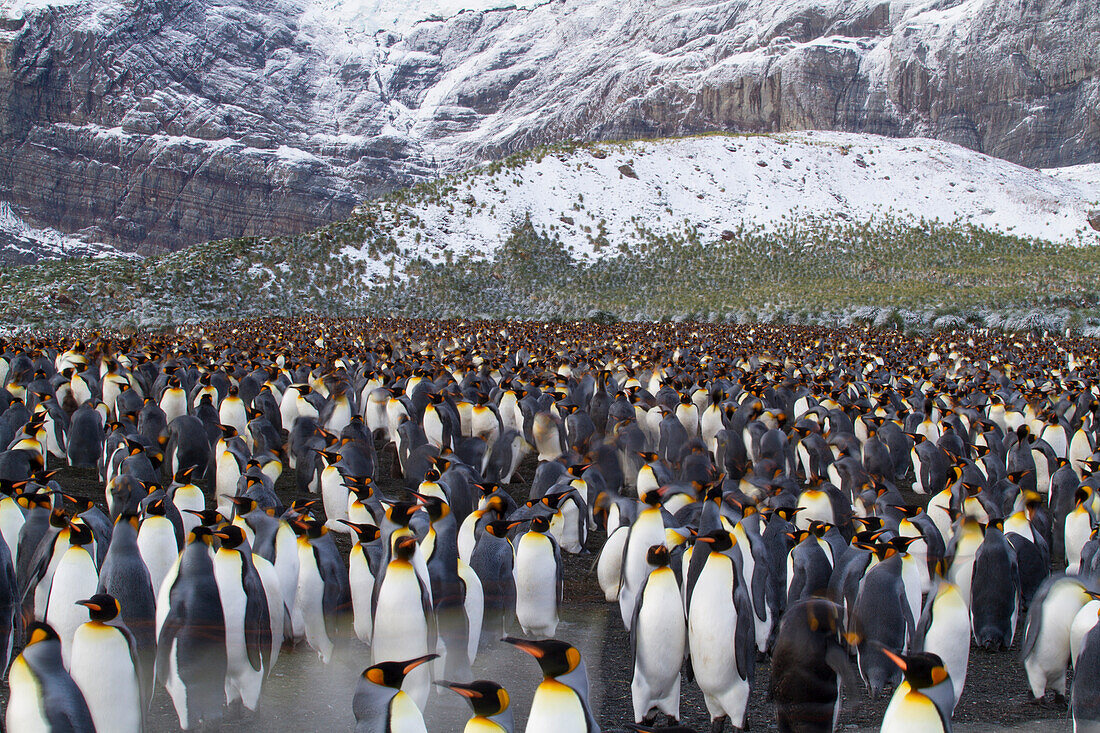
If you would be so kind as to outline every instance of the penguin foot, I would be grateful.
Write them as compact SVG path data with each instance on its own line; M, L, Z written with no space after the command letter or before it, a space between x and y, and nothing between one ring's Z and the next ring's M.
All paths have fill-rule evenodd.
M723 733L726 721L729 720L729 716L723 715L713 720L711 726L710 733Z
M1054 705L1059 708L1067 708L1068 706L1067 698L1063 693L1055 692L1054 699Z

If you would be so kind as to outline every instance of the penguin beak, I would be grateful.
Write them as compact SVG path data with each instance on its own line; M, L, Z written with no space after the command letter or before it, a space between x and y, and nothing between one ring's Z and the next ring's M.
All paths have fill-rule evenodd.
M882 648L882 652L902 670L903 672L907 670L907 663L905 659L886 648Z
M437 654L433 653L410 660L406 663L403 671L406 675L419 666L427 662L435 659L440 656Z
M512 645L538 659L540 659L545 656L545 652L540 647L533 643L526 640L508 636L501 639L501 641Z
M102 610L102 607L97 603L89 599L85 600L76 601L75 605L80 605L84 606L90 610L90 611L97 612Z
M451 690L465 697L470 699L482 697L482 694L468 686L456 683L441 680L434 683L437 685Z

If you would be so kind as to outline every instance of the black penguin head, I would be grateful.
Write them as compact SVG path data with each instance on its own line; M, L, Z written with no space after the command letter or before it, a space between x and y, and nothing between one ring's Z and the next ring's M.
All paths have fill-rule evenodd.
M506 690L500 685L491 681L480 680L465 684L443 681L436 682L437 685L450 689L467 699L475 715L486 717L497 715L507 710L510 704L510 698Z
M163 499L158 498L147 503L144 508L146 515L161 516L165 516L166 510Z
M731 548L735 543L735 539L728 531L721 529L716 529L704 534L696 537L696 542L702 542L710 545L712 550L716 552L723 552Z
M538 641L534 640L527 640L514 637L504 637L502 641L510 644L533 656L538 662L543 673L546 678L558 677L572 672L581 664L581 656L579 651L574 647L566 642L552 639Z
M229 497L230 502L233 504L237 516L243 516L253 511L257 508L257 503L254 499L246 497ZM250 479L252 482L256 479ZM249 486L253 485L250 482Z
M221 433L223 439L227 440L237 436L238 432L236 428L231 425L219 425Z
M485 529L487 533L495 537L502 538L506 538L509 531L521 523L504 520L495 520L486 524Z
M213 532L211 528L204 524L200 524L192 529L188 539L188 544L198 543L200 542L210 546L213 540Z
M372 524L352 522L348 520L341 519L340 522L352 529L355 533L360 544L365 544L376 540L380 535L380 529L376 526Z
M906 680L914 690L918 690L935 686L947 680L948 673L940 657L932 653L922 652L906 655L899 655L883 647L882 652L902 670Z
M82 522L72 522L70 525L70 532L69 541L72 546L82 546L90 544L94 541L94 535L90 527Z
M393 553L396 558L407 561L411 560L417 548L417 543L416 538L410 535L406 535L398 538L394 544Z
M549 531L550 527L550 522L548 517L544 515L537 515L530 520L530 530L534 532L545 533Z
M362 673L362 678L375 685L399 689L406 675L419 666L438 657L438 654L429 654L420 657L404 661L392 661L382 662L369 667Z
M386 511L387 517L395 524L400 527L407 527L410 520L420 506L419 502L415 501L397 501L390 504Z
M657 544L650 547L647 551L647 563L655 568L667 567L670 563L669 549L663 544Z
M43 642L54 641L60 643L59 637L52 627L46 623L37 621L30 624L26 631L28 640L26 644L26 648Z
M106 623L116 618L120 612L120 604L112 595L105 593L97 593L90 598L85 600L77 601L76 604L84 606L88 609L90 620Z
M245 533L241 527L229 523L217 531L213 532L213 536L219 538L222 549L235 549L244 543L246 539Z
M207 527L216 526L224 522L225 518L215 509L195 510L189 510L185 509L184 511L195 516L199 519L201 525Z
M439 497L435 496L421 494L406 488L409 493L418 498L433 523L449 515L450 513L450 508L446 501Z
M640 498L642 502L651 507L660 506L662 497L661 497L661 489L653 489L643 493Z

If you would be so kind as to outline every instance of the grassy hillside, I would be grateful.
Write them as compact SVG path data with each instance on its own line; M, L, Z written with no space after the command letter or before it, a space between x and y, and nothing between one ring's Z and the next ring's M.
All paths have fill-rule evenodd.
M172 325L211 318L306 314L548 318L756 320L807 323L868 322L918 328L981 324L997 327L1100 328L1100 238L1062 227L1060 237L1020 236L1015 225L997 229L915 216L923 211L957 210L936 199L936 187L952 188L954 171L963 166L988 166L1037 221L1058 207L1049 221L1067 222L1075 210L1052 192L1050 177L957 149L936 151L924 174L921 165L929 151L897 141L865 143L862 151L830 141L724 136L683 141L557 146L524 154L366 203L350 219L298 237L228 239L145 260L71 259L5 269L0 275L0 325L32 328ZM900 209L884 211L863 190L871 169L882 187L905 175L908 195L929 203L898 198ZM955 206L982 213L1001 206L998 222L1022 219L990 190L958 194ZM807 174L772 162L789 158L817 175L849 175L827 190L838 202L830 205ZM717 163L699 157L717 142L727 159ZM816 197L816 209L797 208L802 197ZM717 207L711 199L726 196L730 202ZM780 183L790 190L769 194Z

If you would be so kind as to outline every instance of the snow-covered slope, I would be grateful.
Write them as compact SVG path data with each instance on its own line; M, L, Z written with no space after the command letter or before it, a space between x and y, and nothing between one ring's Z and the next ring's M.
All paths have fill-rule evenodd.
M54 229L31 226L16 214L6 202L0 201L0 264L20 264L33 262L43 259L55 259L69 257L85 257L130 256L107 244L90 243L61 233Z
M130 249L153 250L243 234L300 232L340 219L365 198L537 146L567 140L629 139L723 131L775 132L821 129L939 139L1033 167L1097 162L1100 138L1094 112L1100 105L1100 17L1095 0L629 0L347 0L0 0L0 196L29 222L71 233L95 227L102 237Z
M399 278L410 261L420 258L438 262L450 256L491 257L518 223L529 217L535 229L556 235L575 257L589 259L612 255L652 236L683 235L690 231L705 242L740 226L767 231L787 222L828 219L868 222L885 217L972 225L994 231L1061 242L1100 244L1100 234L1089 229L1086 212L1100 203L1100 188L1078 171L1063 176L1025 168L954 145L926 139L899 139L834 132L802 132L785 134L741 136L720 135L618 144L601 144L518 158L514 164L482 167L444 181L393 206L365 205L362 209L380 216L379 227L393 231L400 254L394 264ZM371 275L390 271L363 248L352 246L344 254L372 263Z

